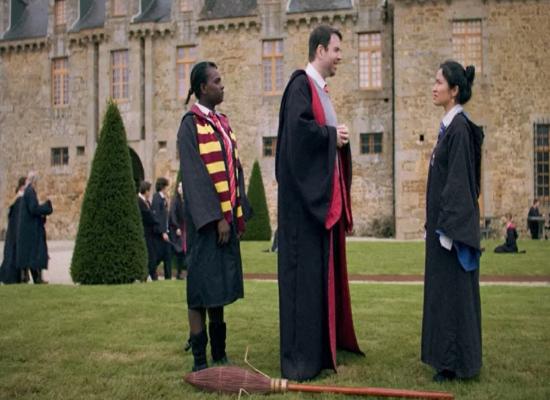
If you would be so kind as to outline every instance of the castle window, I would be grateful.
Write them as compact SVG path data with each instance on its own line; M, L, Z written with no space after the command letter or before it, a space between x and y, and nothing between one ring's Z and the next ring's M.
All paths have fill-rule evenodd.
M51 151L51 165L54 166L59 166L68 165L69 157L68 147L60 147L58 148L52 148Z
M277 137L263 137L263 156L266 157L274 157L276 153Z
M84 156L85 154L85 146L77 146L76 148L76 152L77 156Z
M361 154L369 154L382 153L382 133L362 133L360 136L360 150Z
M62 107L68 105L69 101L69 79L68 62L68 58L63 58L52 59L52 98L54 107Z
M264 40L263 43L262 62L263 66L263 78L264 94L271 95L280 94L284 88L284 80L283 75L284 71L283 56L283 40Z
M545 207L550 206L550 124L534 124L534 191L535 195Z
M177 48L176 70L177 88L177 95L178 99L183 100L187 98L189 87L190 79L190 75L192 68L196 62L196 56L197 50L195 46L181 46Z
M126 101L129 97L129 79L128 50L119 50L112 52L111 62L112 60L111 95L115 101Z
M359 34L359 80L361 89L380 89L382 86L382 74L381 51L381 35L378 31L374 33L365 33Z
M455 59L464 66L470 65L474 65L477 73L482 71L482 28L480 19L474 19L472 20L461 20L453 21L453 33L452 37L453 53Z

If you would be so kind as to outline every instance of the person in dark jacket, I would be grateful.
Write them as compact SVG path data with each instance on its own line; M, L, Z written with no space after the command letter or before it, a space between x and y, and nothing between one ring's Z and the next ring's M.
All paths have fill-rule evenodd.
M161 262L163 263L165 280L171 280L171 253L172 251L169 239L169 211L167 197L166 193L169 182L165 177L159 177L156 182L155 187L156 191L153 196L151 208L156 219L157 219L162 236L156 236L155 239L156 252L157 260L156 259L157 265Z
M461 378L471 378L479 374L482 362L481 307L479 289L480 242L479 205L481 153L484 132L465 115L462 105L470 99L475 72L474 66L469 66L465 69L457 62L445 61L437 71L432 91L434 105L443 107L445 114L440 124L437 141L429 165L426 200L426 241L424 299L422 327L421 360L436 370L433 380L439 382Z
M170 207L170 234L169 234L173 252L173 256L176 262L176 266L177 270L176 277L178 280L182 279L181 274L185 267L185 255L187 248L185 229L185 221L184 208L183 189L180 181L177 186L176 191L172 199Z
M23 194L19 213L17 237L16 258L16 266L26 275L29 270L35 284L48 283L42 279L42 270L47 269L49 258L45 230L46 216L51 214L53 211L51 200L47 200L43 203L39 204L38 198L35 188L38 177L34 171L28 174L26 187Z
M19 177L15 198L9 208L8 217L8 223L5 240L2 265L0 267L0 281L6 284L21 283L22 279L22 272L17 268L16 261L16 257L17 237L20 207L24 191L26 181L26 177Z
M543 218L542 220L541 215L539 208L539 200L535 198L531 207L528 212L528 227L530 231L532 239L539 240L540 224L544 224Z
M148 256L148 271L150 278L154 281L158 280L156 269L158 264L157 261L157 256L155 242L157 237L161 239L164 237L167 241L168 237L164 235L151 209L151 205L149 201L149 196L151 187L151 183L144 181L140 183L138 198L138 204L140 211L144 230L144 234Z

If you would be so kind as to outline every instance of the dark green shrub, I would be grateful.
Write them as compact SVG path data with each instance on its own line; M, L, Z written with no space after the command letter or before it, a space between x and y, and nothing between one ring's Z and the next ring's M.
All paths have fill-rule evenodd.
M258 240L271 240L271 230L268 210L264 187L259 164L258 161L255 161L253 167L248 189L248 198L253 211L253 217L247 222L246 231L243 237L243 240L255 241Z
M147 251L145 244L142 224L136 197L129 151L126 140L126 135L122 119L115 103L109 102L107 108L85 193L81 210L80 221L71 266L71 275L74 282L85 284L112 284L129 283L146 278Z
M372 236L379 238L390 238L395 236L395 228L394 230L395 222L393 216L381 216L383 217L373 219L370 225L369 234Z

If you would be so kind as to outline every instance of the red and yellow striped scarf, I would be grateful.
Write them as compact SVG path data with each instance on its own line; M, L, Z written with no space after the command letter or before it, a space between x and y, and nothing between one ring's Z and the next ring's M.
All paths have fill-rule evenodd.
M227 164L224 158L224 152L222 148L222 139L217 135L223 135L223 132L216 132L214 126L195 104L190 110L194 115L194 119L197 130L197 138L199 149L199 154L206 167L217 192L219 197L221 209L225 219L230 225L233 220L233 214L231 204L231 197L229 185L229 178L227 168ZM238 182L239 178L240 163L237 148L236 138L230 127L227 119L224 115L218 114L218 118L225 132L229 134L233 150L235 175L236 181L236 223L238 232L241 233L245 231L245 223L242 209Z

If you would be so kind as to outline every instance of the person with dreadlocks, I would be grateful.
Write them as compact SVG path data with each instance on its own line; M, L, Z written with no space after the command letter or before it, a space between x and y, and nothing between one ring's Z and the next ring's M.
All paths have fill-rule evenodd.
M224 307L244 296L240 246L239 239L245 229L245 221L251 213L245 192L243 171L238 155L236 138L226 116L214 110L224 99L224 88L218 68L213 62L204 61L195 64L190 76L190 88L186 105L193 94L198 100L183 117L177 136L180 159L181 177L184 194L187 244L187 298L190 333L190 343L194 359L193 371L208 368L206 352L208 337L206 330L206 314L209 320L208 329L213 364L224 364L228 362L225 349L226 341L226 325L224 321Z

